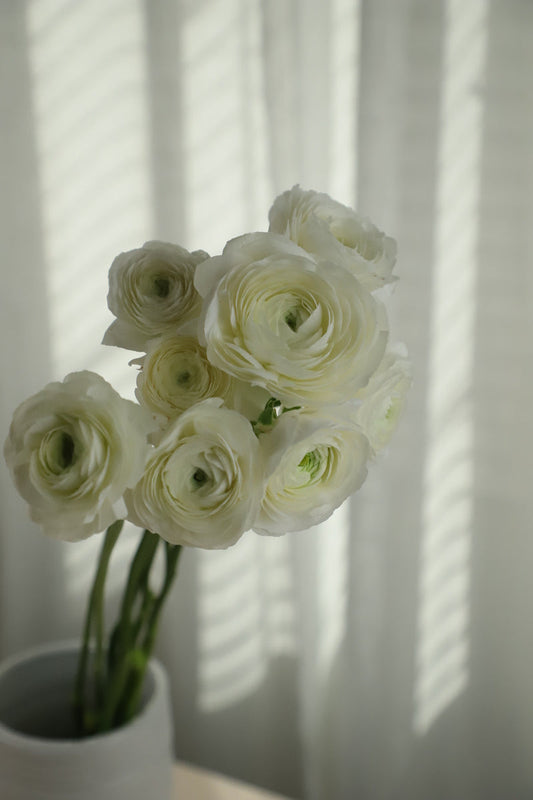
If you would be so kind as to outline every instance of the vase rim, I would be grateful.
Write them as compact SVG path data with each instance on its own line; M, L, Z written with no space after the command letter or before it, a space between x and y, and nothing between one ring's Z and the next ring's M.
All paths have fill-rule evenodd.
M145 703L134 717L126 724L106 732L78 738L48 738L44 736L27 734L19 731L0 721L0 735L5 743L10 742L18 747L34 747L37 742L43 749L49 750L83 746L88 748L96 747L104 740L110 744L115 740L120 738L125 730L132 732L137 728L142 726L145 718L149 713L157 693L161 688L166 691L167 685L167 680L164 668L158 659L151 657L148 666L148 674L153 678L153 688ZM41 657L74 653L80 649L81 645L80 641L76 639L66 639L32 646L8 656L0 662L0 681L11 671L23 664Z

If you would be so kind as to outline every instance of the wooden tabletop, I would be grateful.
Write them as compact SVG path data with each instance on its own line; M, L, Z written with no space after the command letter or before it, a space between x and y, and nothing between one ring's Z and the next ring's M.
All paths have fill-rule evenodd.
M179 762L175 767L175 800L289 800L280 795L256 788L235 780L216 774L200 768Z

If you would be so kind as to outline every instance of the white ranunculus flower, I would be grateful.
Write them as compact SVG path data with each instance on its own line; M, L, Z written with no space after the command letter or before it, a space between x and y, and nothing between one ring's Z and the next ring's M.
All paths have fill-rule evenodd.
M188 409L166 429L149 459L143 476L133 491L127 493L128 518L136 524L157 532L170 543L210 549L225 548L235 543L245 531L251 528L256 516L263 490L263 469L259 444L248 421L236 411L224 408L218 399L208 399Z
M200 313L201 301L193 282L196 266L209 256L203 251L195 251L191 253L178 245L156 241L149 241L140 248L119 254L114 260L109 271L108 308L117 317L104 334L103 344L143 351L150 340L170 333L187 332L196 322Z
M314 407L351 398L357 390L365 385L382 359L388 335L386 315L382 304L370 294L352 274L334 264L320 263L284 236L270 233L255 233L238 237L227 244L222 255L208 260L197 267L195 283L204 300L202 325L209 361L239 379L261 386L287 405L306 405Z
M259 515L254 528L259 534L280 535L290 531L302 530L324 521L343 501L360 488L366 477L366 466L369 455L369 443L362 430L343 414L343 409L330 409L319 412L291 411L281 416L270 432L260 436L260 444L265 454L266 487Z
M41 524L47 534L63 540L76 541L103 530L116 520L127 516L123 497L124 491L134 486L143 472L148 450L147 437L155 427L148 413L133 402L121 398L103 378L92 372L83 371L68 375L63 382L53 382L22 403L15 412L4 449L4 455L20 494L28 502L32 519Z
M219 397L227 404L231 402L235 389L235 381L231 376L214 366L208 360L205 350L194 336L172 336L157 340L149 347L147 355L131 362L141 366L137 379L137 399L154 413L172 419L193 405L210 397Z
M339 264L350 271L371 291L395 280L391 275L396 259L396 241L382 232L369 220L361 216L350 208L332 199L329 195L310 190L306 191L296 186L277 197L269 213L270 231L286 235L305 250L321 258Z
M356 396L356 407L354 419L365 432L375 453L383 449L389 442L396 428L405 405L406 397L412 383L412 369L405 349L398 345L396 349L386 353L381 363L365 388L358 392Z

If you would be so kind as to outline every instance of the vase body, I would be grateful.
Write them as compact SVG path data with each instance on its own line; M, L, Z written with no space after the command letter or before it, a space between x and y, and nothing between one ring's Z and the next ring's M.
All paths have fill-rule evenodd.
M0 799L5 800L133 800L169 800L172 796L172 730L170 714L170 696L165 671L156 661L151 662L147 675L141 708L136 717L123 727L105 734L79 739L73 738L70 704L79 646L71 644L43 647L5 661L0 667Z

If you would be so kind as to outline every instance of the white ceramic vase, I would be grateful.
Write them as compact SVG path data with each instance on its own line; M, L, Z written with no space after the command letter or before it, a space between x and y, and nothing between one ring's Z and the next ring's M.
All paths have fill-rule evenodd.
M168 682L164 670L158 662L152 661L148 671L141 710L130 723L112 732L83 739L73 739L69 706L77 660L77 646L71 643L38 648L7 660L0 665L0 799L5 800L133 800L170 800L172 796L172 731Z

